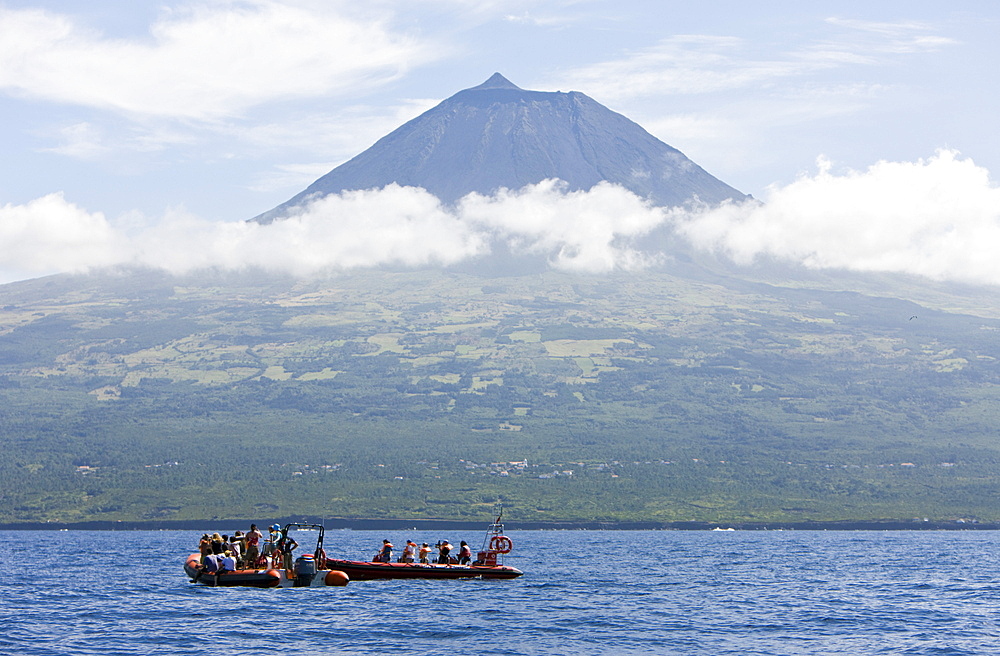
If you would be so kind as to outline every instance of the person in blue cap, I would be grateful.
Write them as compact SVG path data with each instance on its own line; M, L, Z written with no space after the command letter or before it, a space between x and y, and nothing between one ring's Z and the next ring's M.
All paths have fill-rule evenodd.
M269 529L269 533L268 538L264 545L263 554L265 557L272 558L279 547L278 544L281 538L281 528L279 524L274 524Z

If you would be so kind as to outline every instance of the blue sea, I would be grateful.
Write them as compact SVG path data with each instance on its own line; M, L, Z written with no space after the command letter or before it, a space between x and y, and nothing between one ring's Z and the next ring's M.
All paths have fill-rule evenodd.
M242 589L192 585L181 569L184 557L195 550L201 531L69 532L0 531L0 653L13 655L332 654L450 655L607 654L777 655L782 654L1000 654L1000 534L994 532L652 531L508 531L516 546L506 562L526 572L514 581L356 581L343 588ZM398 545L408 537L421 542L468 540L476 549L483 534L442 531L336 531L326 533L330 556L367 559L387 537ZM220 533L247 527L219 525Z

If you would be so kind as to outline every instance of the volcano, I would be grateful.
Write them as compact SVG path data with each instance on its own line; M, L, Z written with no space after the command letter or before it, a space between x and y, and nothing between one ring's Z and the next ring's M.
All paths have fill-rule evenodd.
M459 92L379 140L368 149L323 176L290 200L252 219L264 224L291 215L314 199L350 190L381 188L392 183L423 188L450 205L469 193L491 194L502 188L516 189L551 178L563 180L569 190L586 190L603 181L618 184L658 206L677 206L696 200L709 204L746 199L745 195L714 177L676 149L660 141L636 123L579 92L546 92L521 89L497 72L484 83Z

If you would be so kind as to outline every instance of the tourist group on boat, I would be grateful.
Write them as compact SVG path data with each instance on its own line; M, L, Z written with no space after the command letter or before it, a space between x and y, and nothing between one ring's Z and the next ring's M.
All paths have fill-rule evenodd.
M295 539L277 524L271 525L266 536L255 524L251 524L248 531L237 530L233 535L215 533L202 535L199 544L201 570L205 574L221 575L233 571L248 569L292 568L295 551L299 546ZM457 552L448 539L440 540L432 547L425 542L418 546L413 540L406 540L399 556L394 560L395 547L390 540L385 539L371 562L382 563L408 563L466 565L479 563L472 560L472 550L467 541L461 540Z
M472 563L472 553L471 548L466 541L461 540L457 557L452 554L454 547L448 540L441 540L436 543L434 547L437 551L437 555L433 562L439 564L454 564L467 565ZM415 542L411 540L407 540L399 557L395 562L402 563L412 563L417 562L425 564L431 563L431 556L433 550L426 541L418 548ZM381 547L374 557L372 562L388 563L393 562L393 554L395 547L388 539L384 539Z
M237 530L232 536L216 532L211 534L203 534L199 542L202 571L207 574L222 574L233 571L247 569L268 569L272 567L283 567L289 570L292 566L294 550L299 546L293 537L282 530L279 524L272 525L266 537L258 528L256 524L252 524L247 532Z
M505 565L503 559L513 548L512 539L503 534L502 510L498 505L496 519L488 527L483 543L474 560L472 546L462 539L456 549L448 539L440 540L432 547L426 542L419 545L412 539L405 540L397 558L396 547L387 537L370 560L351 560L328 557L324 548L325 527L321 524L292 523L271 525L266 535L253 523L247 532L238 529L234 534L204 533L199 541L198 551L188 556L183 567L194 583L229 586L286 587L346 585L347 581L395 578L427 578L436 579L487 578L512 579L524 574L519 569ZM306 531L316 544L300 546L293 534L300 540L306 539Z

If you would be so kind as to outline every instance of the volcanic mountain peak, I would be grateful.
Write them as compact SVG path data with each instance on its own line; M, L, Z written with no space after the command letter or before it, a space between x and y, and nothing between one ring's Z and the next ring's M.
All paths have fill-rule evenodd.
M508 89L523 90L511 82L497 71L491 77L481 84L467 90L503 89Z
M379 140L372 147L329 172L290 200L254 219L264 223L299 212L316 198L349 190L381 188L393 183L403 186L422 187L446 203L453 203L471 192L490 194L502 188L517 189L551 178L561 179L570 190L589 189L603 180L619 185L659 206L676 206L696 199L710 204L746 198L742 193L715 178L677 150L659 140L637 124L579 92L544 92L521 89L497 72L480 85L459 92Z

